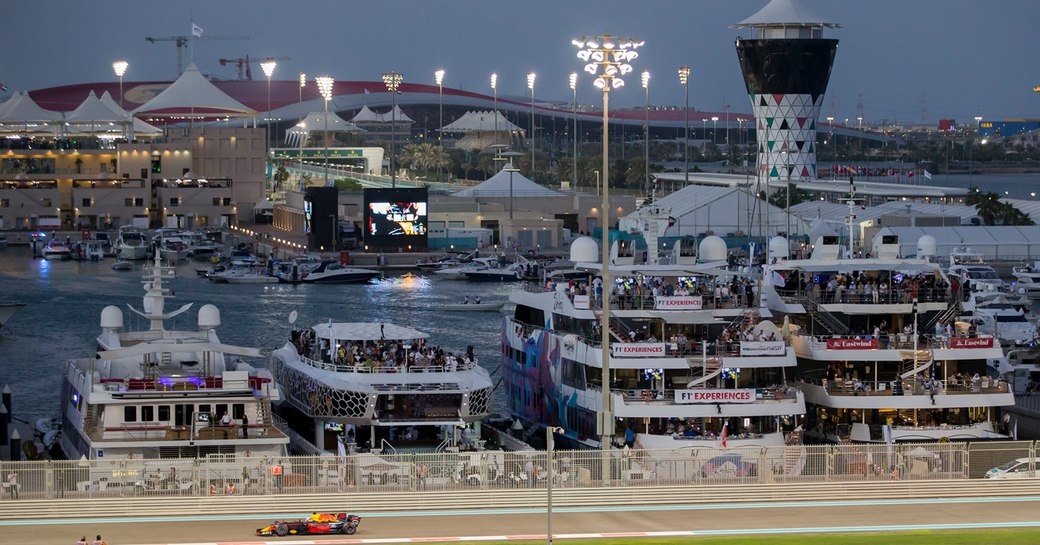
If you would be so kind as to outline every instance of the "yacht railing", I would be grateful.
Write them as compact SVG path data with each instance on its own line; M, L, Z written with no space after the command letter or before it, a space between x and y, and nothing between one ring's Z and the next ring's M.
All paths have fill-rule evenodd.
M471 370L477 367L477 363L473 361L467 362L461 361L455 366L448 365L399 364L401 365L367 364L361 364L349 365L320 361L300 355L300 361L312 367L327 371L346 373L431 373L464 371Z
M194 429L190 426L178 426L163 424L143 424L136 426L124 424L101 428L84 429L84 432L95 442L113 441L126 442L161 441L198 441L205 440L248 441L254 439L263 439L279 438L287 436L276 425L267 423L251 424L244 428L240 423L229 426L210 426Z
M916 297L919 303L946 303L955 301L948 288L920 288L916 290L899 288L875 291L869 294L861 291L851 292L847 290L838 291L825 289L815 290L777 288L777 292L786 303L795 304L801 304L801 299L807 297L814 300L819 304L911 304Z
M676 392L685 390L654 388L622 388L612 387L611 393L619 395L627 403L643 402L647 404L670 405L674 403ZM747 388L755 390L755 402L770 401L797 400L798 391L794 388L781 386L769 386L771 387ZM600 392L599 383L588 384L587 390L591 392ZM691 390L712 390L712 388L698 387Z
M960 379L936 379L930 382L926 379L920 380L900 380L896 379L875 381L863 380L831 380L825 379L813 381L807 383L823 386L829 395L880 396L989 394L1006 393L1011 391L1010 384L1001 379L981 378L977 381Z

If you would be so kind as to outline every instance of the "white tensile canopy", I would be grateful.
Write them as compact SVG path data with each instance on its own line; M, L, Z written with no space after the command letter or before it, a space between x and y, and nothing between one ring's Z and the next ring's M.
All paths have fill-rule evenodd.
M370 109L365 105L350 121L354 123L414 123L414 121L403 112L399 106L393 106L394 116L389 112L381 114L376 113Z
M154 136L162 134L162 130L138 118L133 118L133 133L137 136ZM114 112L123 116L130 116L129 112L121 107L111 96L109 92L105 91L99 99L104 105Z
M255 116L258 112L242 104L219 89L206 79L195 65L191 64L179 78L168 87L144 104L133 111L134 115L144 115L154 117L176 117L188 115L199 117L236 117Z
M464 115L440 129L443 132L466 132L485 131L494 132L497 125L497 131L502 132L510 132L522 130L520 128L506 119L500 112L484 111L467 111Z
M353 123L346 121L333 112L328 112L326 126L326 114L323 110L322 112L311 112L298 124L290 129L290 132L303 132L310 133L316 131L323 131L327 129L330 132L345 132L356 133L365 132L364 130Z
M453 193L453 197L507 197L511 194L516 197L557 197L563 194L540 185L516 171L508 172L513 168L511 162L492 177L478 185Z
M65 114L65 122L72 124L89 124L122 123L127 118L112 110L103 103L92 89L86 99L75 109Z
M11 124L18 124L51 123L61 121L61 113L44 109L37 104L26 92L19 92L5 103L3 110L0 114L0 123Z

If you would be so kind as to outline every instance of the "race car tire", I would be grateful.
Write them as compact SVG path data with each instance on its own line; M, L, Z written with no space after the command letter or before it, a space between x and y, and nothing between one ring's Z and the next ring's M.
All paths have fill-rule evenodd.
M289 528L284 524L279 524L275 527L274 531L277 536L282 537L286 536L289 532Z
M352 535L356 532L357 528L348 524L349 525L344 525L343 529L343 533L348 535Z

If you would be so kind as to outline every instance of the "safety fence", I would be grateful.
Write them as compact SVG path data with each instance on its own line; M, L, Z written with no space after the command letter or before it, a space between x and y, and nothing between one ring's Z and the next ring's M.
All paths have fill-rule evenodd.
M1038 478L1036 441L1002 442L893 444L800 445L722 449L711 445L666 450L560 451L413 453L269 457L218 455L195 459L142 459L0 462L2 502L30 500L328 494L357 493L394 494L421 491L437 492L545 490L551 475L554 490L596 489L605 487L638 488L837 483L860 484L899 482L912 488L926 482L985 479L987 483Z

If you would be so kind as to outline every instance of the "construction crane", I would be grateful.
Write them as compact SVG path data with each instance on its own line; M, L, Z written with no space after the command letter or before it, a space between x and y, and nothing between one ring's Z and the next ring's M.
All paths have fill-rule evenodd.
M182 36L172 36L159 38L153 37L145 37L147 42L152 43L170 41L175 43L176 50L177 76L179 77L182 72L182 49L188 46L191 41L228 40L249 40L248 36L206 36L202 37Z
M220 66L225 66L229 64L233 64L237 67L238 77L239 80L252 80L251 65L254 63L260 63L270 61L285 61L291 59L287 57L274 57L254 58L247 55L243 58L223 59L219 59Z

